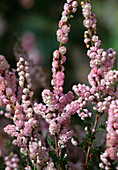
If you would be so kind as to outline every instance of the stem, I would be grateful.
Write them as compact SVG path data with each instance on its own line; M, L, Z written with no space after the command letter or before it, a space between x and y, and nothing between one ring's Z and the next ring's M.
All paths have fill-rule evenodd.
M58 139L56 134L55 136L55 147L56 151L57 159L59 159L58 146Z
M84 170L87 170L87 166L89 157L90 150L91 148L92 142L89 142L88 147L86 154L85 164L84 165ZM97 131L96 130L97 125L99 118L99 117L101 114L102 113L98 113L95 119L95 120L94 124L93 129L96 131L92 133L93 137L95 135ZM91 28L89 29L88 30L90 37L91 48L93 46L92 35L92 31L93 31ZM99 91L99 96L98 103L101 99L101 91ZM89 0L86 0L86 3L89 3Z
M92 30L91 29L87 30L89 31L90 37L91 46L93 46L92 35Z
M87 168L88 161L90 149L91 147L91 143L88 147L87 154L86 155L86 159L84 167L84 170L88 169Z
M92 143L89 143L86 155L86 160L84 166L84 170L87 170L87 166L89 157L89 153L91 148ZM99 113L96 117L95 122L93 128L96 129L98 121L100 115ZM95 133L92 134L95 135Z
M58 144L58 137L59 136L55 135L55 146L57 159L59 159L59 155ZM60 164L59 167L60 165L60 170L62 170L62 168Z
M86 158L84 166L84 170L87 170L87 166L89 157L89 154L92 143L89 143L86 155ZM97 125L99 118L99 117L101 114L102 113L98 113L95 120L93 128L96 132L96 129ZM99 91L99 100L98 101L102 100L101 99L101 91ZM93 132L93 137L95 134L95 132Z

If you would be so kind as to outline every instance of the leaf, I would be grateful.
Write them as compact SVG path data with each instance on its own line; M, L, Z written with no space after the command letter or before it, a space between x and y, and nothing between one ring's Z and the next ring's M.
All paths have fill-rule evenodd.
M80 167L84 167L84 165L82 164L80 164Z
M78 138L77 137L73 135L72 138L74 138L74 139L78 144L80 142Z
M7 149L9 154L10 154L11 150L11 141L9 140L5 140L5 148Z
M20 152L21 157L24 159L27 157L22 153Z
M56 154L53 149L53 151L49 150L51 151L48 151L48 153L55 165L57 170L60 170L60 164Z
M34 170L37 170L37 168L38 167L34 166Z
M8 112L5 108L0 106L0 111L4 111L2 112L6 113Z
M107 126L105 123L100 125L99 125L97 129L101 129L105 130Z
M72 138L75 138L73 139L77 142L78 146L77 144L78 147L83 147L83 140L79 140L77 137L73 135Z
M4 170L5 168L4 160L1 156L0 158L0 170Z
M91 155L96 154L98 153L96 152L99 152L103 149L102 146L97 146L99 147L93 147L95 148L91 149Z
M94 110L93 108L93 112L96 114L98 114L98 110Z
M32 164L29 157L20 152L21 157L25 160L26 160L27 164L32 167Z
M60 170L60 168L59 164L56 163L56 169L59 170Z
M61 151L61 156L60 154L59 158L60 163L65 156L66 150L66 148L63 148Z
M54 163L56 164L58 161L56 154L54 151L49 150L48 153Z
M117 160L114 164L115 166L118 165L118 161Z
M50 146L54 147L52 148L55 149L55 144L53 140L52 140L48 134L47 132L45 139L45 143L47 144L47 147Z

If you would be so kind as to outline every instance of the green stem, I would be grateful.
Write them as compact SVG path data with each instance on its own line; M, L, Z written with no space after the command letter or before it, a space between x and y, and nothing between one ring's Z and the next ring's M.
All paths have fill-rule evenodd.
M92 143L89 143L86 155L86 158L84 166L84 170L87 170L87 166L89 157L89 154ZM93 131L93 137L96 133L96 130L99 118L99 116L102 114L100 113L98 114L96 115L98 116L96 116L93 128L95 131L94 133ZM101 91L99 91L99 100L98 103L101 99Z

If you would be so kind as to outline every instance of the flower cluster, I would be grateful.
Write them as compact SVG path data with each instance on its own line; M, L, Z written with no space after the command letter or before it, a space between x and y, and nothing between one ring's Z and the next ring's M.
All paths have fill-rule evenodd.
M24 111L27 117L30 118L32 117L33 110L31 104L31 97L33 96L33 92L31 90L32 85L31 84L31 80L30 76L29 71L28 63L21 57L18 63L17 64L17 68L18 66L17 70L19 75L19 85L23 88L23 92L22 99Z
M19 169L19 164L18 166L19 160L18 155L13 153L13 152L8 156L7 156L4 158L6 167L5 166L5 170Z
M96 28L96 19L95 19L93 14L92 16L91 8L91 4L90 3L86 3L84 4L83 2L82 6L83 10L82 8L83 13L82 13L85 18L83 22L84 26L87 28L97 29Z
M59 44L63 44L67 43L68 39L68 34L70 31L70 26L69 26L66 24L70 16L72 19L73 15L70 13L75 13L77 9L78 4L77 1L69 0L66 1L68 2L64 4L64 11L62 12L62 16L60 21L59 22L59 29L57 31L57 40L61 43Z
M26 160L24 170L30 170L35 169L52 170L73 169L80 165L80 161L74 165L70 162L67 161L68 149L68 141L70 140L75 147L82 147L85 154L85 161L82 166L85 170L89 167L91 156L99 149L91 147L95 138L95 134L102 128L104 128L104 125L98 126L99 117L108 112L108 120L106 123L107 127L106 144L106 149L100 157L102 162L99 165L100 168L107 170L111 168L118 169L116 161L118 161L117 153L118 147L118 88L115 84L118 80L118 70L112 70L115 59L116 52L110 47L106 52L104 49L100 48L101 42L96 34L96 21L95 16L91 11L91 4L87 2L88 3L81 2L82 9L82 13L85 18L83 22L84 25L87 30L84 34L84 41L88 49L87 54L90 59L90 64L91 70L88 79L90 86L83 84L73 85L72 89L77 97L75 99L72 91L70 91L65 94L63 92L63 86L65 77L63 64L66 62L66 47L62 45L68 42L68 34L70 31L70 25L67 24L69 18L73 18L72 14L76 12L78 4L77 1L68 0L64 5L64 10L60 21L59 22L59 28L57 31L57 39L60 44L59 49L53 52L52 71L52 78L51 83L53 90L44 89L42 93L43 104L41 103L33 103L32 99L33 95L32 86L29 68L29 63L25 59L27 55L22 48L21 48L18 54L18 49L15 49L15 54L19 60L17 64L17 70L9 70L9 65L2 54L0 57L0 107L4 109L0 113L11 119L12 122L5 127L4 131L13 138L12 143L20 148L20 153ZM80 141L73 135L73 131L70 127L71 118L75 113L85 122L87 118L91 118L93 113L95 116L95 122L90 122L85 128L85 135L84 140ZM16 154L11 153L10 156L5 157L6 170L15 169L19 169L18 164L19 160ZM42 117L48 125L48 130L50 134L47 133L45 139L43 133L44 129L41 129L41 125L45 126L42 122ZM93 109L90 112L87 106L90 102ZM18 72L19 81L16 75Z
M6 117L11 118L13 116L14 112L13 105L18 99L16 97L16 92L19 93L19 89L17 92L17 80L15 75L15 71L13 68L12 71L9 71L9 65L4 56L2 55L0 55L0 60L1 58L0 65L0 106L6 108L5 115ZM0 113L3 114L3 113L2 109Z
M25 61L28 61L29 65L29 73L31 78L32 88L33 92L36 93L42 86L45 90L45 88L48 88L48 83L46 81L46 76L44 71L42 67L42 59L41 55L35 46L35 35L31 32L26 32L19 38L18 42L16 42L13 49L14 53L14 55L17 61L19 61L19 59L22 55Z
M117 141L118 137L118 117L117 119L118 113L118 99L116 100L114 100L111 102L108 114L107 129L107 134L106 139L107 137L106 143L106 147L107 147L105 151L100 157L100 158L102 162L102 163L99 164L100 168L108 169L112 168L113 165L112 164L113 161L117 161L118 159L117 151L118 149L118 139ZM116 170L118 168L117 166Z
M47 162L48 158L48 154L46 149L41 141L41 138L38 132L38 128L37 126L38 120L36 120L36 118L33 112L32 103L31 99L33 94L32 90L31 89L32 85L31 84L31 80L29 72L28 62L26 62L21 56L17 65L17 69L19 77L19 84L21 88L21 97L20 102L17 100L15 100L14 104L12 101L8 99L8 100L12 106L14 111L12 117L9 117L13 120L14 124L10 124L5 127L4 130L4 131L8 134L15 138L14 139L12 143L20 147L20 152L26 156L28 155L31 161L31 162L37 164L34 166L40 167L41 164L45 164ZM42 156L46 158L45 159L43 158L42 157ZM5 108L8 110L8 107ZM21 101L21 105L20 103Z
M87 4L82 4L83 15L85 18L84 22L84 26L88 29L85 33L84 35L87 48L91 47L90 48L87 52L88 57L89 55L90 61L90 67L92 68L90 73L88 76L88 80L90 84L92 87L91 89L93 93L93 99L92 103L96 105L92 108L98 112L97 119L95 120L98 120L99 115L103 114L109 110L109 114L107 124L107 131L108 131L106 144L108 149L101 155L101 159L104 163L100 163L100 168L107 169L111 166L111 163L106 159L109 158L112 160L116 161L116 155L115 157L116 152L117 142L118 136L114 126L114 123L116 127L117 125L117 115L116 117L117 112L117 108L116 110L117 104L117 89L112 86L114 84L118 81L118 71L114 70L110 70L113 68L113 64L115 60L115 56L116 52L111 48L110 48L106 51L103 50L105 49L100 48L101 42L96 34L96 21L95 16L91 11L91 7L90 3L85 3ZM95 123L93 128L95 133L96 124L97 123ZM115 115L114 112L113 108L116 108L115 112L116 114ZM103 165L105 164L106 166Z
M60 45L59 50L55 50L53 53L52 71L53 73L51 83L53 87L53 93L49 90L44 90L42 93L43 100L46 105L39 104L35 104L34 111L42 116L49 124L49 132L53 135L58 134L61 132L60 129L66 129L63 127L69 125L71 113L70 115L66 113L66 107L73 99L73 94L70 90L67 94L63 94L64 74L64 67L62 64L66 61L66 57L64 56L66 52L66 47ZM59 22L59 28L57 32L57 38L60 43L63 44L67 42L67 38L69 30L70 30L69 26L66 25L67 22L69 17L71 17L71 13L76 11L77 3L76 1L66 1L68 2L64 4L64 10L62 13L62 17L60 21Z
M0 73L2 73L6 70L10 68L8 67L10 67L8 63L3 55L0 55Z

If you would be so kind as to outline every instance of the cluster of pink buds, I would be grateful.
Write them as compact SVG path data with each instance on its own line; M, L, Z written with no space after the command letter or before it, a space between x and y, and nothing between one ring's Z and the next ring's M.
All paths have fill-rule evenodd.
M31 100L33 93L31 90L31 80L29 72L28 62L24 61L25 60L21 57L19 60L19 62L17 64L17 69L19 77L19 84L22 90L21 91L21 96L20 101L21 99L21 105L18 100L13 103L11 103L14 111L12 119L14 124L10 124L5 127L4 130L7 134L8 134L15 138L14 139L12 143L20 147L20 152L26 156L29 156L31 162L35 164L36 167L40 167L41 164L45 164L48 159L48 154L46 149L44 145L41 141L40 139L40 135L38 133L38 129L37 125L38 121L35 116L33 112L32 104ZM12 100L8 101L11 102L11 101ZM45 156L45 160L44 158Z
M78 4L77 1L69 0L66 1L68 2L64 4L64 11L62 12L62 16L60 21L59 22L59 29L57 31L57 40L61 43L59 44L63 44L67 43L68 39L68 34L70 31L70 26L69 26L66 24L70 16L72 19L73 15L70 13L75 13L77 9Z
M29 142L29 156L31 160L31 161L34 165L35 162L38 167L39 163L41 165L45 165L48 160L48 157L47 148L42 145L41 141L39 141L35 138L34 140Z
M11 154L8 156L7 156L4 158L6 167L5 166L5 170L19 169L19 164L18 166L19 160L18 155L13 153L12 151Z
M100 67L102 64L102 67L98 69L100 69L101 70L97 70L99 75L104 73L105 72L106 72L112 68L113 67L114 59L115 61L115 56L116 52L111 48L106 51L105 51L102 49L97 48L100 46L95 47L97 46L92 46L94 47L90 47L90 50L88 50L87 54L91 60L90 62L90 66L93 68L94 67ZM95 38L95 35L94 36Z
M64 55L66 52L66 47L62 46L58 49L60 50L55 50L53 54L52 70L53 74L53 78L51 82L51 83L54 87L54 93L58 95L60 95L62 93L63 89L62 87L64 83L64 75L63 70L64 72L64 67L61 65L66 61L66 57Z
M67 131L67 129L63 129L61 132L61 134L59 136L59 142L58 140L59 146L64 147L68 146L66 145L68 142L72 137L72 131Z
M78 85L74 85L73 88L73 90L76 94L78 96L78 100L75 102L77 102L79 107L78 106L77 112L79 117L83 120L88 117L91 117L92 113L88 111L89 110L85 108L86 105L88 101L94 101L94 94L93 90L89 88L89 87L84 84L83 85L79 84Z
M23 92L22 99L24 111L25 112L27 117L30 118L32 117L33 111L31 104L31 99L33 95L33 92L31 90L32 85L31 84L31 80L29 72L28 62L27 61L23 61L25 60L21 57L19 60L18 64L17 62L17 68L18 66L17 70L19 75L19 85L23 88Z
M17 61L18 61L21 56L23 56L24 60L28 62L29 64L29 71L31 78L32 86L32 90L33 88L34 94L39 89L42 87L44 88L48 88L48 85L46 81L46 76L44 71L42 67L42 58L38 50L35 46L36 46L35 41L35 36L33 32L25 32L20 38L18 42L16 42L13 49L14 55Z
M3 55L0 55L0 73L1 73L6 70L10 68L8 67L10 67L8 63Z
M65 94L63 92L63 87L65 75L64 74L64 64L66 60L66 47L62 45L68 42L68 34L70 31L70 25L67 24L69 18L73 18L73 13L75 13L78 5L77 1L71 0L67 0L64 6L61 19L59 22L59 28L57 31L57 39L60 44L59 49L53 52L52 71L52 77L51 84L53 89L53 93L48 89L44 89L42 93L42 97L44 104L38 103L33 104L32 99L33 94L28 62L23 58L21 54L16 50L16 55L19 59L17 66L17 70L19 78L19 86L18 84L18 80L15 75L15 70L9 71L9 65L5 59L4 56L0 55L0 106L6 108L5 116L11 119L12 123L7 125L4 129L6 133L14 138L12 143L18 146L22 155L28 159L26 167L23 168L26 170L38 169L48 170L65 169L73 169L74 165L70 162L66 162L67 154L67 146L69 139L74 146L87 145L82 147L86 155L85 163L83 165L84 169L87 169L88 161L92 154L91 146L96 134L100 129L98 126L98 120L101 115L108 112L107 130L106 151L100 156L101 162L98 166L103 169L108 170L115 167L118 170L114 162L118 160L118 93L118 88L114 85L118 80L118 71L112 70L115 59L116 52L110 47L106 52L104 49L100 48L101 42L96 34L96 21L95 16L91 11L91 4L87 2L88 3L81 2L82 9L82 13L85 19L84 19L83 23L86 29L84 36L84 41L88 49L87 54L90 59L90 64L91 70L88 76L88 80L91 87L82 84L74 85L72 89L77 96L74 101L74 96L72 91L70 91ZM92 116L92 114L86 106L88 102L92 103L93 110L96 114L95 122L91 123L91 127L85 127L85 140L79 141L73 135L73 131L68 128L71 118L71 116L77 113L81 120L85 120L87 118ZM7 157L5 157L6 170L19 169L18 164L19 160L17 154L12 153ZM45 140L43 140L43 136L40 135L39 130L42 122L38 123L43 118L48 125L49 135L47 133ZM20 53L24 53L24 49L21 49ZM27 58L27 53L23 55ZM54 135L51 139L50 135ZM79 163L75 166L79 167ZM2 110L0 114L3 114Z
M112 167L112 164L111 164L113 160L116 161L118 161L118 99L111 101L110 108L108 113L107 130L107 134L106 139L107 137L106 145L107 149L105 151L101 156L100 158L101 158L102 163L100 163L100 167L103 168L107 169ZM117 166L116 170L118 168Z
M85 85L86 84L81 85L80 82L78 85L74 85L73 88L74 92L79 96L81 96L80 100L81 99L82 100L89 101L93 101L95 97L94 96L94 92L90 87Z
M92 107L95 109L93 110L98 110L99 113L107 112L110 104L110 102L106 101L101 102L101 101L97 103L96 106Z
M16 92L17 88L16 89L17 80L15 75L15 71L13 68L12 71L9 71L9 65L7 61L6 61L4 56L0 55L0 61L1 59L0 64L1 64L0 67L0 106L4 107L5 109L6 107L6 110L4 114L6 117L11 118L12 118L13 114L14 114L14 110L13 108L14 102L15 104L17 100L16 96ZM3 114L3 111L0 111L0 114Z
M64 67L61 65L66 61L66 57L64 56L66 52L66 47L62 46L61 45L62 44L63 44L67 43L68 39L68 32L70 31L70 27L66 24L69 18L72 17L71 13L76 12L76 8L78 5L77 1L69 0L66 1L68 2L64 4L64 11L62 12L62 16L60 21L59 22L59 29L57 31L57 38L59 42L60 42L60 46L59 50L55 50L53 54L52 70L53 74L53 78L51 82L52 85L54 89L54 93L58 95L62 95L61 94L63 90L63 86L62 88L64 81L64 75L63 70L64 72Z
M80 116L83 121L87 117L91 117L92 113L85 108L86 104L90 101L94 104L93 109L98 111L97 112L100 114L108 111L111 101L116 97L115 88L111 86L117 81L117 71L109 71L112 69L115 58L116 53L113 49L109 49L105 52L104 50L99 48L101 42L96 34L96 22L95 15L91 11L91 7L90 3L82 4L83 11L83 15L85 18L84 22L84 26L88 29L85 33L85 42L88 48L90 47L87 54L91 60L90 65L92 68L90 73L88 77L89 82L92 87L91 88L85 85L78 84L73 86L73 89L79 98L73 102L73 96L71 92L69 92L71 95L69 102L67 98L63 93L64 73L64 68L62 65L65 61L67 57L64 56L66 52L66 48L64 46L60 46L59 50L55 50L53 54L52 70L53 74L53 78L51 82L53 89L53 93L49 90L44 90L42 94L43 100L46 105L39 104L35 104L34 111L42 116L49 124L49 131L51 135L58 135L58 146L65 147L70 138L74 145L78 145L77 144L72 137L72 132L63 127L67 127L70 122L70 117L76 113ZM68 36L69 28L66 24L68 18L63 11L61 20L59 23L59 28L60 28L57 32L57 38L61 44L67 43L66 33ZM95 129L97 124L95 124L92 132L94 135ZM67 2L64 6L64 10L68 7ZM109 83L103 83L109 80ZM91 48L88 44L90 42ZM66 30L68 32L65 32L65 28Z
M84 23L85 22L90 23L90 25L88 27L85 23L84 26L89 30L85 31L85 40L86 42L88 38L89 40L88 42L91 44L87 47L90 48L87 52L87 54L91 60L90 61L90 67L92 67L90 74L88 75L88 79L89 83L92 87L93 91L104 91L109 88L118 80L118 73L116 70L112 71L114 60L115 62L115 58L116 52L111 48L110 48L106 51L104 51L104 49L98 47L101 45L101 42L96 34L96 24L91 20L95 21L95 18L91 11L91 7L90 3L82 3L83 16L85 17Z
M117 135L117 115L116 115L118 110L117 107L118 104L116 98L117 100L117 89L112 86L114 84L118 81L118 71L114 70L112 70L115 59L116 52L111 48L110 47L107 51L103 51L105 50L100 48L101 42L96 34L96 21L95 16L91 11L91 7L90 3L83 3L85 2L81 3L82 7L83 14L84 18L85 16L84 25L87 29L85 32L84 36L86 45L89 49L87 52L88 57L89 55L90 61L90 67L92 68L90 74L88 75L88 79L89 83L92 87L89 91L88 97L93 94L92 99L92 104L94 104L93 109L97 111L98 113L96 121L98 119L99 115L108 111L109 109L109 114L107 124L107 132L108 132L107 136L107 140L106 144L107 148L101 157L102 163L99 164L100 168L106 169L106 170L111 168L112 166L111 162L108 160L116 161L117 140L118 136ZM80 85L79 84L79 88L75 87L75 92L78 96L82 96L81 89L82 89ZM86 92L84 88L83 95L85 99L85 94ZM94 127L96 127L96 123L95 122ZM87 100L90 101L90 99ZM115 108L115 113L114 111Z
M101 80L101 84L103 85L107 85L106 86L108 89L111 85L115 84L116 81L117 83L118 79L118 71L114 70L110 70L105 76L104 79Z
M92 31L96 32L96 22L97 22L95 18L95 14L92 14L91 9L91 4L89 3L85 3L84 5L84 2L81 2L82 10L83 12L82 13L85 18L83 22L84 26L88 29L90 29L88 31L85 31L84 38L85 38L84 41L86 45L87 49L88 48L90 47L89 43L91 42L91 37L89 36L88 38L88 34L90 34L90 30L92 30ZM99 43L101 42L99 41L98 41Z
M55 166L54 168L54 163L50 160L51 161L47 162L47 166L42 170L56 170Z
M93 14L92 16L91 9L91 4L89 3L84 3L86 4L81 4L83 9L82 8L83 13L82 13L85 18L85 21L84 19L83 23L86 28L90 28L95 29L96 27L96 19L95 19Z
M57 134L59 134L60 128L64 129L62 127L69 124L70 120L70 115L66 113L65 113L64 109L73 99L73 93L71 92L66 93L68 94L63 94L63 87L62 87L64 83L64 66L61 65L66 61L66 57L64 56L66 52L66 47L60 45L59 50L55 50L53 53L52 71L53 73L51 83L53 87L53 93L49 90L44 90L42 93L43 100L46 105L47 106L40 104L35 104L34 111L38 114L42 115L42 116L49 124L49 131L52 135ZM67 42L68 38L67 38L70 27L66 25L67 22L69 17L73 17L71 15L71 13L76 11L77 3L76 1L68 0L66 1L68 2L64 4L64 10L62 13L62 17L60 21L59 22L59 28L57 32L57 38L61 44L63 44Z
M61 126L62 123L64 125L70 123L67 120L67 115L70 119L70 116L66 114L63 113L63 111L66 105L72 101L73 97L73 93L72 92L68 92L68 93L64 95L63 93L59 98L59 96L54 94L49 90L44 90L42 93L43 100L46 105L46 106L41 104L37 104L35 103L34 111L38 114L40 114L47 122L48 124L49 122L49 131L53 136L56 132L58 134L60 130ZM58 115L56 115L56 112L58 112Z

